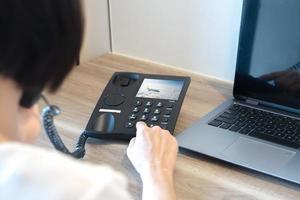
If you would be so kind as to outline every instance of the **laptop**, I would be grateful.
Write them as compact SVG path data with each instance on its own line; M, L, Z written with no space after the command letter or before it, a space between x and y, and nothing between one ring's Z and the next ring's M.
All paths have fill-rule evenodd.
M244 0L243 4L241 26L233 93L233 97L220 105L195 124L177 136L180 148L196 152L257 171L300 184L300 27L299 23L300 17L300 0Z

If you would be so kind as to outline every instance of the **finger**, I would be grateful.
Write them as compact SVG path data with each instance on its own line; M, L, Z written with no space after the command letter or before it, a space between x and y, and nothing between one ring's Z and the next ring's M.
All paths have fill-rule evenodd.
M168 131L162 129L160 132L160 136L161 140L160 141L160 145L162 149L167 148L165 147L169 148L169 138Z
M132 138L130 141L130 142L127 148L127 154L130 159L130 157L132 149L134 146L136 138Z
M137 122L136 127L137 130L136 135L138 139L139 137L144 135L144 133L148 127L147 126L144 122Z
M154 133L160 133L161 129L162 131L161 127L157 126L155 126L151 128Z
M158 126L155 126L151 128L151 135L150 133L149 138L153 138L151 139L153 140L155 144L160 145L162 141L161 140L161 133L162 129Z
M275 72L268 74L260 76L259 78L266 81L270 81L276 79L281 76L283 76L286 72L287 71L283 71L279 72Z
M144 128L146 126L147 128L147 125L143 122L139 121L138 123L137 121L136 128L139 129Z
M172 134L167 130L162 129L162 132L163 134L172 136Z
M128 148L132 148L134 146L136 139L135 137L131 139L129 144L128 147Z

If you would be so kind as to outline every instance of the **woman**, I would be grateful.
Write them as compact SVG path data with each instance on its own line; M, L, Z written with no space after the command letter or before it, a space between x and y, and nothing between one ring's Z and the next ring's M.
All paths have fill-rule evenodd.
M40 131L39 111L36 105L27 110L19 105L20 99L25 90L33 90L37 88L48 89L54 93L60 86L73 67L79 55L83 33L83 24L80 0L0 0L0 9L0 118L0 199L113 199L131 199L126 189L126 180L122 175L105 166L97 166L77 161L56 152L52 152L30 145L35 139ZM140 175L143 183L143 199L176 199L173 182L173 174L178 147L175 139L168 132L157 127L149 128L143 123L138 123L136 138L132 139L127 150L127 154L133 165Z

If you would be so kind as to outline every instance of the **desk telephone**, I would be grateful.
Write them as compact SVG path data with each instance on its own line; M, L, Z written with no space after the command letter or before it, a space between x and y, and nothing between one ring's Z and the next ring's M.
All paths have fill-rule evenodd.
M42 112L42 120L45 131L54 147L58 150L67 154L71 155L76 158L82 158L85 154L85 144L88 138L107 139L130 139L135 137L135 123L139 121L144 121L149 127L158 126L173 133L175 128L176 123L184 98L190 83L190 77L175 76L153 75L136 73L122 72L116 72L109 81L96 105L84 131L80 136L74 152L70 152L63 143L54 124L54 117L60 114L60 108L54 105L50 105L46 98L41 94L42 90L38 88L31 91L25 91L21 99L20 104L24 107L29 108L34 105L39 98L43 98L47 105Z

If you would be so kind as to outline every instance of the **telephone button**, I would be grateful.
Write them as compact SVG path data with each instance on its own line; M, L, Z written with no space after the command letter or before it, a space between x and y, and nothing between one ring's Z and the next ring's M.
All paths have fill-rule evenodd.
M141 106L142 105L142 101L138 100L135 102L135 106Z
M171 115L171 111L169 110L168 109L165 113L165 115Z
M153 116L151 119L151 122L156 122L160 119L156 116Z
M155 115L159 115L161 112L161 110L159 109L155 109L154 113Z
M145 106L147 107L151 107L152 106L152 102L151 101L147 101L149 102L146 102Z
M134 127L134 123L132 122L127 122L125 126L126 128L130 128Z
M151 110L149 108L145 108L143 112L145 114L149 114Z
M156 106L158 108L159 108L163 107L163 103L162 102L158 102Z
M174 103L169 103L167 106L167 108L173 108L174 107Z
M152 128L155 126L158 126L155 124L150 124L149 127Z
M167 124L161 124L160 126L161 128L167 130L165 129L169 129L168 128Z
M163 117L162 122L168 122L170 120L168 118L164 118Z
M140 119L140 121L146 121L148 119L147 115L142 115Z
M129 116L129 120L131 120L132 121L137 119L137 116L134 114L133 114Z
M139 112L139 108L137 107L135 107L132 112L134 113L138 113Z

